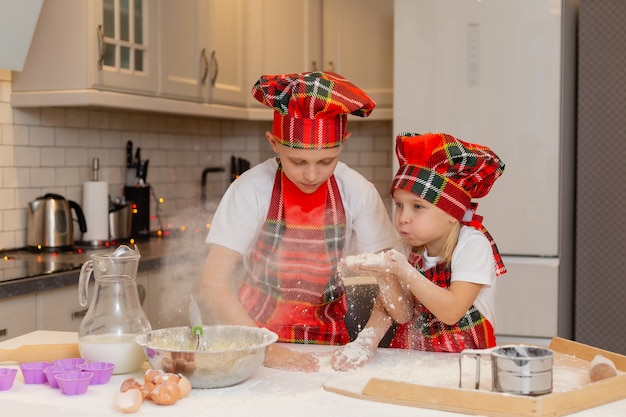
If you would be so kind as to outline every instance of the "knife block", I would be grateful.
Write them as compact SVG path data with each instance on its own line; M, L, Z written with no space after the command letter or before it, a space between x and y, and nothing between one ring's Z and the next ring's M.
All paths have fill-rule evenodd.
M133 206L131 225L131 237L137 240L149 238L150 232L150 195L151 193L150 186L140 187L136 187L124 186L124 195L127 201Z

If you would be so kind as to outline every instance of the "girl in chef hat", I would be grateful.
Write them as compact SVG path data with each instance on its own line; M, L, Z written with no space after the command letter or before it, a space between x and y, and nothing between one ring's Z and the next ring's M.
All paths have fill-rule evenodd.
M471 199L485 196L505 169L502 161L487 147L465 142L444 133L424 134L405 133L396 138L396 152L400 166L391 184L391 194L395 203L394 225L409 248L408 257L393 249L385 253L382 261L350 266L353 270L377 276L380 292L368 324L354 342L335 352L333 362L334 368L343 370L361 366L372 358L374 351L394 320L398 324L389 347L442 352L459 352L467 348L480 349L495 346L495 278L506 271L494 241L482 224L482 217L476 214L477 204Z
M207 241L212 244L205 263L202 281L203 296L223 323L265 327L278 334L280 342L328 344L346 344L350 339L343 320L348 306L344 286L336 271L341 257L365 251L377 252L394 246L398 238L377 190L369 181L338 160L349 136L346 127L348 114L366 117L376 105L364 92L340 75L325 71L260 77L251 93L257 100L274 110L272 132L266 132L266 139L276 155L245 172L229 186L214 215ZM293 370L314 371L320 368L313 354L299 353L280 345L274 345L266 353L265 366ZM232 289L231 277L241 259L244 266L242 282L236 289Z

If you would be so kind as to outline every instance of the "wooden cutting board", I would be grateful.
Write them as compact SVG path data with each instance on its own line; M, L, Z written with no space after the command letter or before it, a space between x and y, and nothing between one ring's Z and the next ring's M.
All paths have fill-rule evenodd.
M324 384L324 390L358 398L417 407L478 415L499 417L512 416L529 416L533 417L562 416L621 399L626 397L626 374L621 374L615 377L592 383L564 392L548 394L536 397L467 389L438 387L374 378L370 378L360 393L330 384ZM600 354L612 360L619 371L626 372L626 356L603 350L561 338L554 338L549 347L557 353L574 356L577 360L591 361L596 354Z

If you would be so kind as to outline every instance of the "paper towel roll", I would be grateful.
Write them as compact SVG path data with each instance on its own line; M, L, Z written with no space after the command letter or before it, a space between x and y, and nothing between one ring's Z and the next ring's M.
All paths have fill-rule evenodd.
M105 242L109 240L108 203L108 184L104 181L91 181L85 183L83 189L83 203L82 207L87 225L87 231L83 235L83 241L96 243L99 242Z

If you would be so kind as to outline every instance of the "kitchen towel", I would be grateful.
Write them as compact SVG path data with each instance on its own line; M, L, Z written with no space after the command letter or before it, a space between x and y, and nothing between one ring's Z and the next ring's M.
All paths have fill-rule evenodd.
M87 226L87 230L83 235L83 241L95 244L99 244L109 240L108 201L108 184L104 181L89 181L84 184L83 191L83 204L82 206Z

